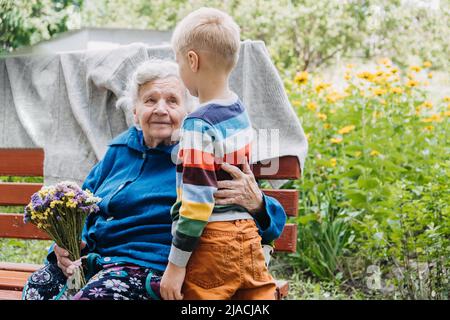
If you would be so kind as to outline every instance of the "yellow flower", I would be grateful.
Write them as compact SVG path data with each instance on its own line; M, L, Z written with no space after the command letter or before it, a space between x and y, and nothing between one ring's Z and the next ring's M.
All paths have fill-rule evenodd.
M344 79L348 81L349 80L351 79L351 75L349 73L345 73L344 78Z
M302 85L307 83L308 77L308 73L307 71L303 71L298 73L297 73L294 79L294 82L298 84L298 85Z
M340 134L346 134L354 130L355 128L355 126L353 125L348 125L350 126L346 126L342 128L337 132Z
M397 94L401 94L403 91L403 89L399 87L395 87L391 88L391 93Z
M356 151L355 154L356 158L357 157L361 156L362 152L360 151Z
M334 167L336 166L337 162L336 158L332 158L330 161L331 166Z
M416 65L411 66L409 68L410 70L415 72L419 72L421 71L421 67Z
M421 110L421 106L417 106L416 109L416 115L420 115Z
M450 96L446 96L443 98L444 102L450 102Z
M312 102L308 102L307 107L309 110L314 111L317 109L317 105L316 103L311 101Z
M432 117L422 119L421 121L425 123L434 122L442 122L443 120L443 119L440 114L435 114L431 116Z
M50 207L53 208L58 204L63 204L63 201L59 200L54 200L50 203Z
M425 61L423 64L423 67L426 68L430 68L432 65L433 64L429 61Z
M44 188L42 189L38 192L41 197L41 198L45 198L48 194L49 190L48 192L48 189Z
M342 142L344 140L341 138L331 138L330 141L332 144L338 144Z
M418 86L418 82L414 80L408 80L406 84L406 86L411 87L411 88L414 87Z
M327 102L330 103L334 103L339 100L345 97L334 90L333 92L329 93L326 97Z
M293 100L295 101L292 101L292 105L296 106L294 107L299 107L301 104L301 102L297 100Z
M321 91L326 89L331 86L331 84L322 82L318 83L315 87L315 91L318 93L322 92Z
M312 134L308 133L305 135L307 140L310 140L311 135Z
M429 109L433 107L433 104L429 101L425 101L421 106Z
M76 208L77 205L76 202L72 201L74 200L70 200L66 202L66 207L71 208Z
M394 74L398 73L399 69L396 67L395 67L390 70L393 75L396 75Z
M363 71L365 72L362 72L358 74L357 73L357 77L370 81L373 79L373 75L369 72L367 71Z
M372 93L377 96L380 96L386 93L387 91L385 89L377 88L372 88Z
M325 121L327 119L327 115L322 113L317 113L317 117L322 120Z
M353 69L355 66L356 65L350 63L345 66L349 69Z
M372 150L370 153L371 156L377 156L381 154L376 150Z
M324 126L325 129L327 129L331 128L331 124L329 123L325 123Z
M450 117L450 111L445 111L444 114L446 117Z
M434 126L430 125L425 127L424 126L424 131L432 131L434 128Z
M429 72L431 73L428 73L428 78L431 79L433 78L433 73Z

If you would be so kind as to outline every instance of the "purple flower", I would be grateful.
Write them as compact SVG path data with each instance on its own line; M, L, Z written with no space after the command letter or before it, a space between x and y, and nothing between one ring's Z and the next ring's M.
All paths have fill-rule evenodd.
M29 205L27 205L24 210L24 214L23 221L25 223L29 223L27 222L31 221L31 210Z
M42 209L43 203L42 199L41 198L38 193L34 193L32 196L31 201L31 205L34 211L40 211Z
M60 191L56 191L55 195L54 196L54 200L61 200L63 198L64 194L64 192Z

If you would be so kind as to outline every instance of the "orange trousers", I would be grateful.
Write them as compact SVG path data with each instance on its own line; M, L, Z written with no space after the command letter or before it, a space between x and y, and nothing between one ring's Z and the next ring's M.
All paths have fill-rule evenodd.
M261 243L261 239L254 221L250 220L240 220L208 223L200 239L199 244L191 256L187 266L186 275L182 290L185 300L224 300L228 299L247 300L275 300L276 285L266 266Z

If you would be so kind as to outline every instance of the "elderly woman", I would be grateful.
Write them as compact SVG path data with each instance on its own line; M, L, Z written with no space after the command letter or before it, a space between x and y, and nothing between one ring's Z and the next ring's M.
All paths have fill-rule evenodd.
M74 295L71 299L160 299L159 284L161 276L167 265L171 242L171 226L170 209L176 199L176 167L174 161L178 145L174 135L189 109L191 98L179 77L177 65L173 62L161 60L150 60L139 66L131 78L126 97L119 100L118 105L125 103L131 106L135 125L112 140L103 159L95 165L83 184L83 189L87 188L102 199L99 205L101 211L88 217L83 232L83 254L88 255L83 264L89 280L86 286ZM264 195L260 190L248 166L244 166L243 171L236 167L225 164L221 167L230 174L230 180L220 181L215 195L217 204L237 204L243 206L253 215L263 241L269 242L278 237L283 229L286 218L283 208L275 199ZM56 246L50 252L45 266L31 275L24 289L23 299L66 299L70 297L66 285L67 277L72 274L77 264L69 261L67 252Z

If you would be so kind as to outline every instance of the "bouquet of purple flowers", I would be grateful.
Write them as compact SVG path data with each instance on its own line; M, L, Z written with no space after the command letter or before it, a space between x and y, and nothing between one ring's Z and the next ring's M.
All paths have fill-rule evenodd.
M78 261L81 256L80 242L85 220L89 214L99 211L97 204L101 199L96 197L88 190L82 190L76 183L64 181L53 186L42 187L41 190L32 195L30 203L25 207L24 218L25 223L30 222L47 233L56 243L60 247L66 249L69 253L69 259L73 261ZM68 280L68 289L80 290L85 284L85 279L82 267L79 267Z

